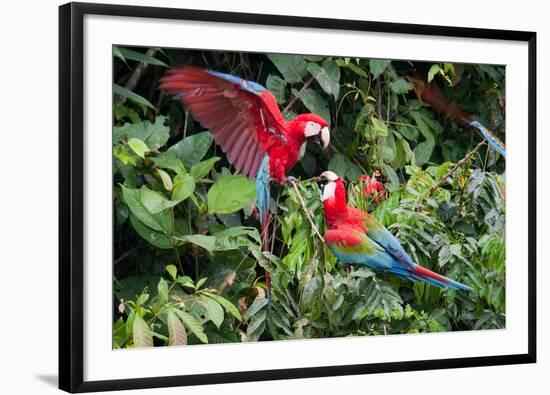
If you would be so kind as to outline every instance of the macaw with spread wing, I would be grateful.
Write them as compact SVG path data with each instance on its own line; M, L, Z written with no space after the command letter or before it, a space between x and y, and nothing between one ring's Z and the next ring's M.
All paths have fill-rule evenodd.
M325 234L325 242L334 255L341 261L353 264L364 265L376 270L388 272L413 281L420 280L441 288L449 288L459 290L472 291L470 287L436 273L417 264L412 260L395 237L373 217L369 213L347 205L345 188L342 179L330 171L325 171L320 177L329 181L323 191L324 216L328 230Z
M262 230L263 250L269 250L269 235L268 231L270 202L270 182L274 180L280 183L285 183L288 174L299 158L301 146L308 139L313 139L327 149L330 139L330 135L327 121L314 114L301 114L288 122L284 119L272 94L260 84L227 74L191 66L170 69L162 79L160 88L181 101L196 121L213 133L216 142L226 154L229 162L238 170L249 178L256 178L257 202ZM268 302L270 299L270 276L266 271L266 283Z

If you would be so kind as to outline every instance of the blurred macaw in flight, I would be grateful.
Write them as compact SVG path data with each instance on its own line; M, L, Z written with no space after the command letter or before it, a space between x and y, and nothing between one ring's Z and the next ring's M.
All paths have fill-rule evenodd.
M191 66L184 66L169 70L161 81L160 88L181 101L194 119L213 133L216 142L226 154L229 162L238 170L249 178L256 178L257 202L262 230L263 250L269 249L270 184L272 180L282 184L287 180L287 175L299 158L301 147L308 138L314 140L326 149L330 140L328 122L315 114L301 114L288 122L284 119L272 93L257 82L243 80L237 76ZM270 299L270 276L266 271L266 284L268 301Z
M406 252L397 239L373 217L369 213L347 205L345 188L342 179L332 171L325 171L320 178L328 180L323 191L324 218L328 229L324 236L325 242L334 255L341 261L352 264L363 265L378 271L388 272L412 281L421 280L438 287L460 290L471 291L470 287L438 274L415 263Z

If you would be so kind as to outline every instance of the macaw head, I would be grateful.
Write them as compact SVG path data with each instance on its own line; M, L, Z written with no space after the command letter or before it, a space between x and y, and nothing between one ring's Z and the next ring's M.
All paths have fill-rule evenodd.
M346 193L343 181L338 175L331 171L325 171L319 176L320 180L329 182L324 186L322 199L323 201L325 218L330 228L341 216L346 214L347 209L346 200Z
M304 136L308 140L312 140L321 145L325 149L327 148L330 142L330 132L328 128L328 123L321 117L317 115L313 114L303 114L296 117L292 122L297 122Z

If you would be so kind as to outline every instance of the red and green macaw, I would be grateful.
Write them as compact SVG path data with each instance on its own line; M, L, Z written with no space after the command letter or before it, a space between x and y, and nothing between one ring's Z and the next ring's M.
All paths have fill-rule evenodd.
M406 252L397 239L373 217L369 213L347 205L346 198L346 191L342 179L330 171L325 171L320 177L329 181L323 191L324 218L328 229L324 236L325 242L334 255L341 261L348 263L368 266L370 268L380 271L388 272L413 281L420 280L441 288L449 288L459 290L472 291L470 287L438 274L415 263Z
M315 114L301 114L288 122L284 119L272 94L265 88L256 82L243 80L237 76L191 66L170 69L162 79L160 88L181 101L194 118L213 133L216 142L226 154L229 162L243 174L250 178L256 178L257 201L262 231L263 249L269 250L268 226L270 214L270 184L272 180L283 184L287 179L287 175L299 158L300 150L306 139L313 139L326 148L331 140L327 121ZM268 301L270 298L270 275L266 272L266 284Z
M468 114L463 111L455 104L450 102L449 100L437 86L429 83L417 72L411 71L408 76L409 80L413 83L416 94L421 100L432 107L437 112L445 114L463 126L478 130L487 140L491 147L506 158L506 148L504 143L492 131L488 129L479 122L473 119L472 115Z

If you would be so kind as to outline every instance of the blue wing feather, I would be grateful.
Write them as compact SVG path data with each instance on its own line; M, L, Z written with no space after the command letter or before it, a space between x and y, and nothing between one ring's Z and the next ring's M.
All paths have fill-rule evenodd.
M211 70L207 72L218 77L226 80L234 84L239 86L239 88L243 90L256 95L265 90L266 88L256 82L252 81L245 80L236 76L215 71Z

